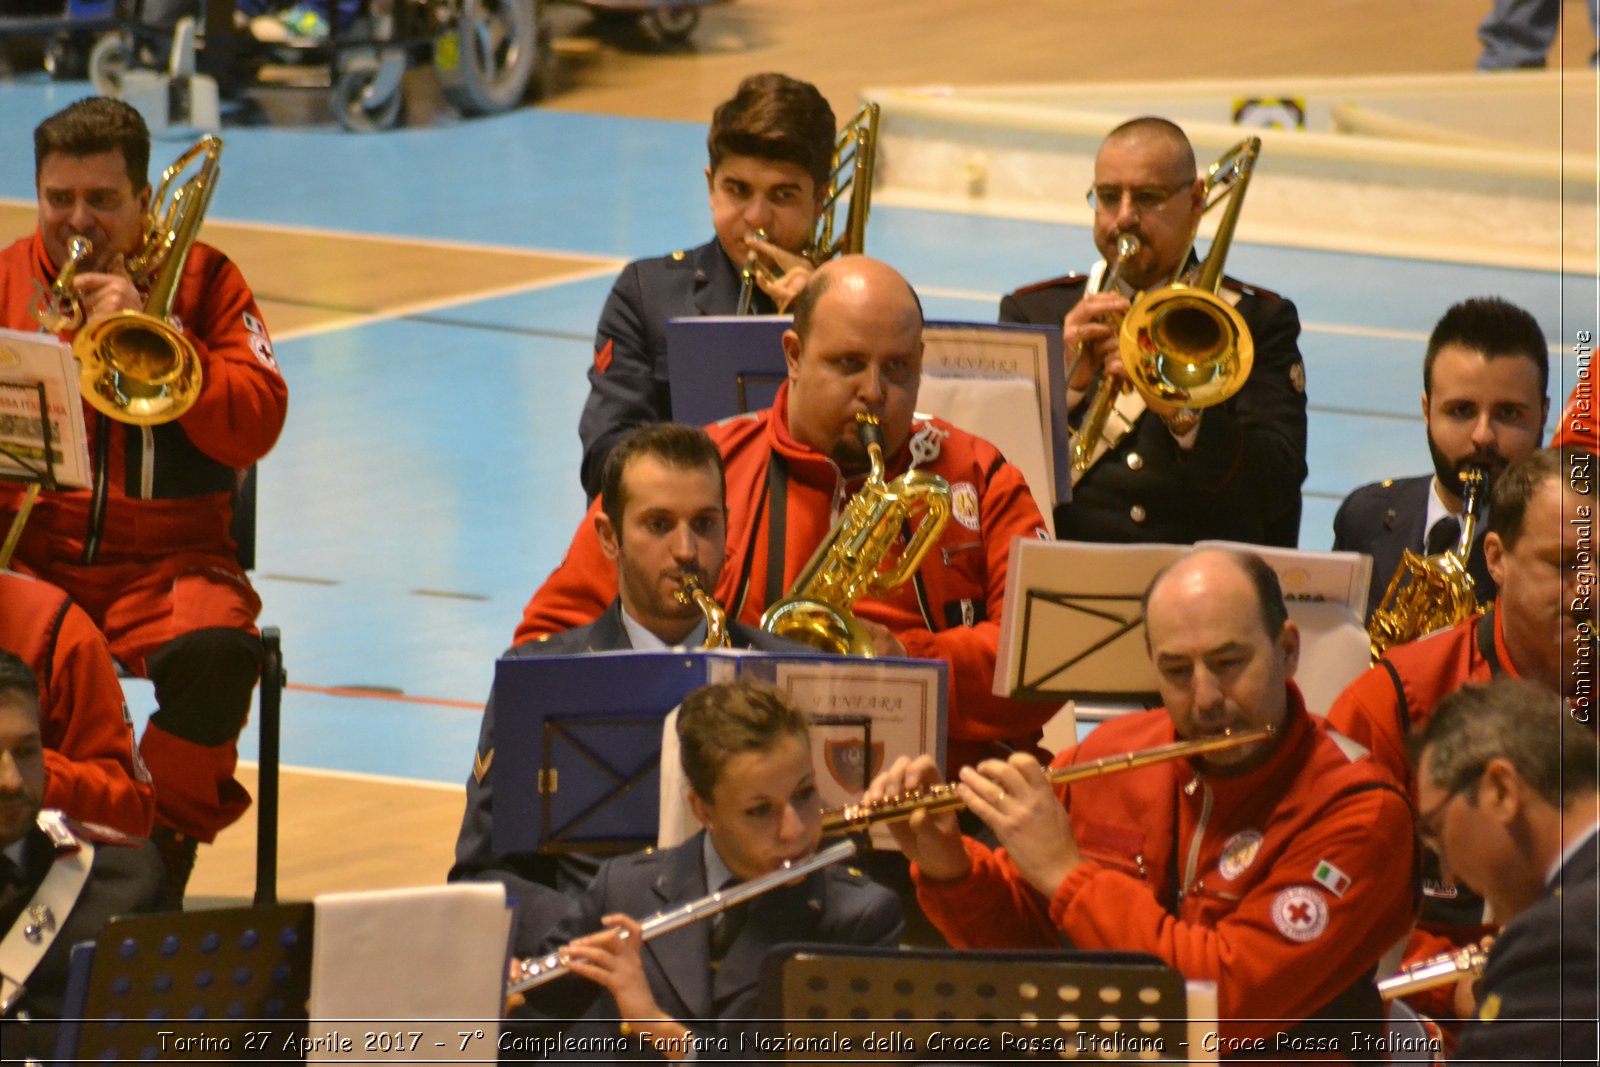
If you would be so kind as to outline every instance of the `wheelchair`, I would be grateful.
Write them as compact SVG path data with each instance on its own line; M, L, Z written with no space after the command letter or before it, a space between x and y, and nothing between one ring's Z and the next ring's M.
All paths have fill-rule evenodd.
M363 133L391 128L399 120L403 103L402 80L408 68L432 66L446 99L465 116L505 112L541 89L550 54L549 32L538 0L364 0L355 19L317 40L258 41L235 18L233 0L118 0L119 25L98 37L88 52L86 73L98 92L115 96L128 69L167 68L175 39L182 46L185 18L192 19L195 68L216 78L225 99L276 76L272 84L328 89L333 115L344 128Z

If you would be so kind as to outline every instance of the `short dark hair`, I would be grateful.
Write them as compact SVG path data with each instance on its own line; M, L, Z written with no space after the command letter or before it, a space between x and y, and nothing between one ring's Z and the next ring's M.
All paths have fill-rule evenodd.
M809 334L816 307L834 283L834 271L820 269L813 272L806 285L795 299L790 309L793 317L793 329L803 344ZM906 286L917 312L919 322L925 322L925 315L920 300L913 286L907 281Z
M52 154L85 157L112 151L121 152L133 190L140 193L149 185L150 133L140 113L125 102L107 97L90 97L78 101L42 121L34 131L35 159L35 179L37 184L44 160Z
M1520 357L1532 361L1539 371L1541 397L1548 391L1549 369L1548 345L1541 328L1529 312L1499 297L1476 297L1459 302L1448 309L1435 326L1428 342L1423 367L1424 393L1432 393L1432 371L1438 354L1443 347L1450 345L1460 346L1481 354L1487 360L1509 357Z
M805 717L776 690L764 684L745 680L704 686L689 693L680 704L676 726L682 770L695 794L709 802L726 764L733 756L746 752L769 752L787 738L796 738L809 745L809 729Z
M13 695L20 696L37 712L40 700L40 691L37 679L31 668L19 656L0 648L0 698Z
M1231 560L1249 580L1256 595L1262 625L1266 634L1275 639L1281 634L1288 619L1287 608L1276 572L1257 553L1230 549L1205 549L1192 552L1161 568L1150 581L1141 599L1141 617L1147 616L1152 593L1172 569L1192 558L1198 551L1214 551ZM1146 630L1146 648L1150 647L1149 636Z
M1552 691L1520 679L1502 677L1486 684L1466 685L1443 699L1409 742L1415 763L1427 751L1431 784L1451 792L1472 785L1492 759L1505 759L1516 769L1518 775L1546 801L1557 807L1596 790L1600 777L1600 755L1595 732L1566 713L1562 698Z
M819 195L829 183L836 138L836 122L833 110L814 85L777 73L761 73L744 78L733 97L716 107L707 140L709 163L713 175L725 156L736 155L798 165L812 177Z
M1497 533L1505 549L1512 549L1523 534L1526 511L1534 495L1547 480L1556 479L1568 489L1582 497L1594 496L1594 477L1566 477L1566 471L1588 465L1591 470L1595 459L1590 453L1577 449L1554 449L1546 448L1533 451L1510 465L1495 482L1491 491L1486 532Z
M676 470L712 469L717 473L719 492L725 507L726 489L724 461L715 444L703 429L676 423L651 423L639 428L616 445L608 455L601 471L601 508L620 537L627 503L625 479L626 468L634 458L648 455Z
M1183 129L1175 123L1163 117L1148 115L1134 118L1120 124L1107 134L1101 144L1124 138L1148 137L1165 141L1177 152L1179 167L1188 175L1198 177L1198 170L1192 145Z

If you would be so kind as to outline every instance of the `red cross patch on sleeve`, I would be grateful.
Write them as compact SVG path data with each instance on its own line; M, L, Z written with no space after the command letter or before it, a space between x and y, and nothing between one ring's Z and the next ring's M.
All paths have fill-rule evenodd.
M605 345L594 352L594 363L597 374L603 375L612 363L613 359L613 343L612 339L607 339Z

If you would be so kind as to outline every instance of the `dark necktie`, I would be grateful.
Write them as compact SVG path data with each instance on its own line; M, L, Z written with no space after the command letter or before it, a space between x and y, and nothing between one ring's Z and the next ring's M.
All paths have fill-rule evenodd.
M713 970L719 966L744 926L748 917L749 901L733 905L714 917L712 921L710 961Z
M1459 542L1462 530L1461 523L1455 516L1447 515L1435 522L1429 531L1426 540L1426 554L1433 555L1454 551Z

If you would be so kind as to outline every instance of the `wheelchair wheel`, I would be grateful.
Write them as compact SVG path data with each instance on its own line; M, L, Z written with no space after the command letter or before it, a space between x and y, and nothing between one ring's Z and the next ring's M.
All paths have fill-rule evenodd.
M133 54L133 43L127 35L118 32L102 35L90 49L87 61L88 77L96 92L104 96L120 96L123 77L132 62Z
M340 125L353 132L376 132L392 128L399 118L404 94L398 90L388 93L384 99L373 100L370 92L378 78L379 69L376 63L363 63L348 67L335 83L332 101L333 112Z
M435 65L445 95L463 114L474 115L500 112L516 106L523 98L540 64L541 35L536 0L461 0L459 22L439 37L434 46Z
M677 45L685 44L699 24L700 12L698 8L684 5L658 7L641 16L643 23L665 43Z

